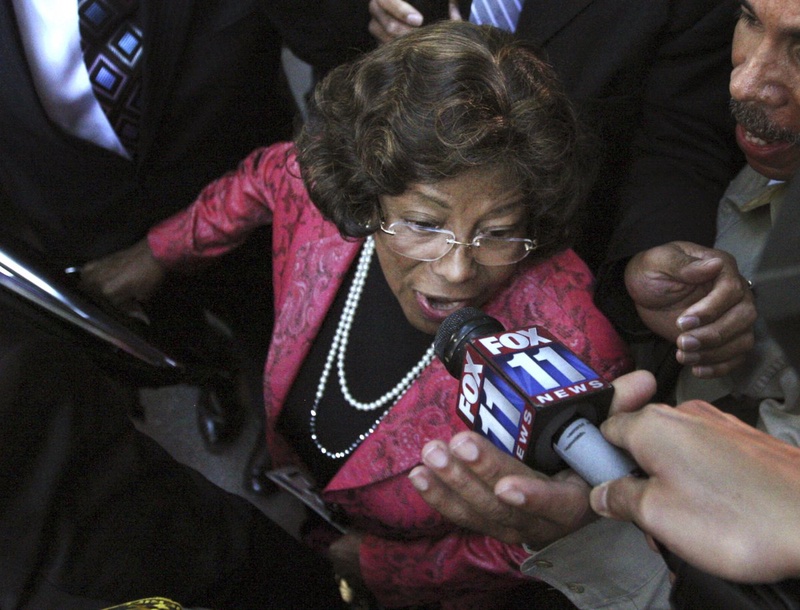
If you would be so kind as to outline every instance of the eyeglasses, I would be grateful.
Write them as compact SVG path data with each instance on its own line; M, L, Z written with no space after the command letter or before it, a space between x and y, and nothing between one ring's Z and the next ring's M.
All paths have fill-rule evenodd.
M537 248L536 240L511 237L497 237L481 234L476 235L471 242L456 241L454 232L443 229L425 227L404 221L396 221L387 226L382 221L379 228L392 238L387 240L390 249L396 253L412 259L427 262L437 261L447 255L455 245L463 246L469 248L475 261L483 266L499 266L513 264L520 261Z

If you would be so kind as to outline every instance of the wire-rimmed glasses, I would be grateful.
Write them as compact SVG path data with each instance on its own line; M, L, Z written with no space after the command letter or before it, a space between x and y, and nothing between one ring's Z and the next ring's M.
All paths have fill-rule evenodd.
M469 248L474 260L483 266L499 266L513 264L522 260L537 247L536 241L528 238L506 237L496 237L484 234L477 234L470 243L457 241L455 234L449 230L423 226L405 221L397 221L386 226L382 220L379 228L391 238L387 240L388 247L396 253L412 259L427 262L437 261L447 255L455 245Z

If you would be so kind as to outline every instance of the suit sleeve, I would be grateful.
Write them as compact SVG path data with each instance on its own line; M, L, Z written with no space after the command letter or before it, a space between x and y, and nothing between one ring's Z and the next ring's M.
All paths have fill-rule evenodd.
M264 0L263 5L268 16L279 32L286 46L299 58L313 67L315 76L323 76L326 72L340 64L353 59L363 52L370 50L376 45L368 30L369 19L368 4L365 0L322 0L318 2L299 2L295 0Z
M620 217L612 238L607 260L612 263L654 246L678 239L713 245L717 205L725 187L741 165L742 158L733 140L733 123L728 110L728 83L730 72L730 43L735 21L734 6L728 1L711 3L711 8L702 8L700 3L682 1L672 3L672 15L643 88L643 114L634 138L630 165L619 194Z
M718 203L727 185L745 161L734 140L734 124L729 111L730 44L735 21L735 4L728 1L695 3L682 1L671 3L672 14L643 87L642 115L633 137L630 161L617 194L618 215L605 257L597 273L596 303L629 339L652 337L639 319L624 286L624 270L628 260L637 253L674 240L689 241L708 246L713 245ZM668 345L661 346L667 362L673 359ZM659 368L659 363L639 362L646 368Z
M167 268L190 268L206 260L221 256L243 243L252 231L258 227L272 222L273 212L282 192L297 188L298 178L286 170L287 164L293 163L290 144L285 143L255 150L241 162L238 168L206 186L191 205L151 229L147 239L154 256Z

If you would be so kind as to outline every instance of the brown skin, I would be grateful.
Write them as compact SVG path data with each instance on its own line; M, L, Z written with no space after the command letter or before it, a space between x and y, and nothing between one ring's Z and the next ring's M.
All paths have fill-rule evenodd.
M732 99L753 105L765 114L770 126L796 135L800 134L800 41L797 36L800 29L800 5L786 0L752 0L742 3L742 13L734 33L732 55L733 69L729 86ZM773 179L788 180L800 167L800 146L766 139L754 140L748 133L748 124L737 127L737 139L751 166L761 174Z
M477 433L463 432L456 435L447 443L438 440L427 443L422 452L422 464L411 471L410 480L426 502L459 526L494 537L507 543L525 543L534 548L540 549L580 528L596 518L589 506L589 486L576 474L568 469L551 478L531 469L520 461L501 451ZM638 371L615 380L614 404L631 408L647 401L655 391L655 381L649 373Z
M726 374L740 363L754 342L753 325L757 316L753 295L746 280L739 272L735 259L729 253L687 242L672 242L637 254L627 266L625 278L628 291L635 304L640 317L650 329L678 345L677 360L683 364L692 366L693 373L699 377L708 378Z
M418 261L393 252L389 246L391 237L379 230L375 235L376 249L384 276L412 326L429 334L435 334L444 318L457 309L469 306L480 308L517 272L518 264L491 267L477 264L466 247L456 246L441 260L429 262ZM400 220L411 221L425 226L451 230L459 241L468 242L480 232L521 227L525 222L524 206L517 204L518 194L502 187L502 175L493 169L473 169L458 177L424 185L411 185L402 196L381 196L381 205L387 224ZM513 236L524 236L518 231Z

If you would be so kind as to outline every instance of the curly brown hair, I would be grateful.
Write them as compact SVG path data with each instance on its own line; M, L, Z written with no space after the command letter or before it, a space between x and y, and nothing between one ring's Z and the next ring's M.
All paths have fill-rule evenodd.
M576 211L585 198L594 176L587 140L572 107L552 70L533 49L499 29L454 20L436 23L399 38L330 73L315 89L308 119L296 142L303 179L313 202L344 236L362 237L375 232L380 214L378 195L402 195L412 183L431 183L459 175L474 167L498 166L522 195L528 211L528 236L538 239L537 259L567 247Z

